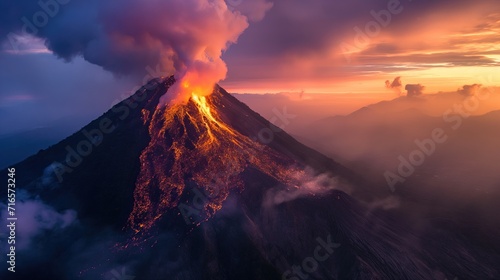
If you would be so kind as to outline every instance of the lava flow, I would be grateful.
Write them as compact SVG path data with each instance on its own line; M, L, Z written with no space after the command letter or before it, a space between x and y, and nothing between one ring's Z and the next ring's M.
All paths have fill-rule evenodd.
M224 122L219 115L223 108L219 101L224 97L217 88L212 95L206 96L192 94L187 104L176 104L168 106L158 106L151 118L149 126L150 142L140 156L141 170L137 180L134 195L135 202L128 221L131 228L137 233L148 230L168 211L177 207L183 194L192 186L210 195L210 199L205 206L203 215L208 218L221 208L230 191L242 191L244 186L241 174L247 167L252 167L286 185L295 186L302 173L299 169L293 168L295 162L280 155L270 148L259 143L240 133Z

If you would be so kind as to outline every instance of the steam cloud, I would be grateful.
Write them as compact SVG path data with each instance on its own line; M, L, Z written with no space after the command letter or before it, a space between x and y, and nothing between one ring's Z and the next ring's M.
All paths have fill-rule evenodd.
M423 94L423 90L426 88L423 85L419 84L408 84L405 87L406 92L407 90L407 96L410 97L419 96Z
M47 1L11 1L7 4L0 4L0 26L6 27L0 31L0 41L7 41L15 46L17 38L28 34L42 39L49 50L59 57L68 61L77 56L82 56L86 60L118 75L134 75L142 77L148 74L147 70L152 68L161 73L174 73L178 82L169 94L170 98L183 100L185 94L193 92L202 95L210 94L214 84L225 78L227 68L221 57L222 53L231 43L235 43L238 37L248 26L248 20L260 20L272 5L265 0L239 1L230 1L228 6L223 0L134 0L112 1L90 0L85 2L54 0Z
M393 89L396 93L401 94L402 92L402 84L401 77L397 77L393 80L392 84L389 80L386 80L385 84L387 89Z
M481 84L474 84L470 85L465 85L460 89L457 92L463 95L468 96L472 96L476 94L482 86Z

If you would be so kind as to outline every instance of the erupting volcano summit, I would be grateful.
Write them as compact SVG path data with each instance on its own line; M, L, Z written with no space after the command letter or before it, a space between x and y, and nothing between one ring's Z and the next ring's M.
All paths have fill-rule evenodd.
M141 155L141 169L134 193L134 208L129 219L130 226L137 231L148 229L168 210L178 208L180 202L186 199L182 194L194 188L206 194L210 198L203 207L203 217L208 217L220 208L231 191L241 192L244 188L243 172L247 169L251 168L287 186L298 186L300 179L304 179L303 166L293 159L282 155L257 141L250 139L251 133L246 135L227 124L236 122L231 120L235 104L233 99L221 88L217 86L212 94L207 96L192 95L187 104L159 105L154 112L143 111L145 123L149 126L150 142ZM252 125L253 120L249 118L240 120L245 126Z

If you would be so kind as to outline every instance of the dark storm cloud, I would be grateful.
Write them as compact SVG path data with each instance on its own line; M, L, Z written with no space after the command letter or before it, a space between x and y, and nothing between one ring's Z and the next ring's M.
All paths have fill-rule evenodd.
M0 40L6 40L15 45L14 34L27 33L44 39L47 47L57 56L69 61L76 56L83 56L85 60L118 74L143 73L146 66L155 66L160 62L164 69L177 72L197 58L200 49L212 59L216 59L228 44L236 41L237 35L245 29L249 20L262 18L264 13L272 6L264 0L260 0L244 3L230 2L241 7L236 13L237 7L228 7L223 0L171 0L165 1L155 0L137 1L139 0L111 1L88 0L90 1L68 0L16 1L3 1L0 5Z
M191 17L191 13L176 13L182 10L182 1L163 1L151 0L139 2L132 0L123 1L119 3L110 1L49 0L45 1L20 1L11 0L0 3L0 39L13 39L8 34L19 33L23 30L45 39L48 47L58 56L68 60L77 55L83 55L86 60L118 73L128 73L138 69L143 70L146 65L155 65L166 56L184 55L186 51L179 52L178 47L189 47L191 42L178 43L175 38L178 34L168 32L168 26L174 26L180 23L188 23L199 19ZM263 22L251 30L248 35L242 38L243 44L235 53L256 55L265 57L278 54L309 55L329 49L349 34L356 25L362 25L371 19L370 10L379 11L387 8L388 3L395 0L362 1L358 0L348 2L320 0L313 3L301 0L275 1L273 8ZM414 20L420 15L430 10L437 12L444 7L449 8L447 4L452 3L456 10L471 5L470 1L436 1L425 0L411 3L400 2L405 9L404 19L395 17L387 28L397 30L419 24ZM228 1L238 5L235 9L240 9L252 19L261 19L264 13L270 6L263 1ZM171 57L171 64L183 57Z
M270 8L266 1L228 0L229 11L241 11L252 20L264 19L252 25L239 39L239 43L227 51L224 56L229 66L229 83L239 80L287 77L343 77L357 71L345 68L346 61L341 55L340 44L351 43L356 35L354 28L359 27L362 31L368 23L376 20L373 15L382 13L390 5L399 5L402 9L401 13L392 16L386 25L379 32L404 41L408 36L417 38L431 28L436 28L428 22L434 20L442 24L461 16L464 22L478 14L477 10L494 13L500 7L495 0L470 1L464 0L431 0L409 1L385 0L366 1L362 0L344 1L320 0L309 1L299 0L277 0L264 18L264 12ZM168 29L178 23L188 24L199 18L192 16L192 12L180 12L179 6L185 1L164 1L154 0L142 1L130 0L118 2L91 0L42 0L44 8L34 0L8 0L0 2L0 39L15 42L9 34L18 33L23 29L44 39L48 47L59 57L68 60L81 55L88 61L120 74L127 73L138 73L142 76L147 65L153 68L161 61L163 72L171 71L174 62L180 60L196 40L196 36L178 41ZM410 49L418 49L419 45L403 46L387 42L376 36L371 37L366 47L377 46L377 53L388 55L406 52ZM365 59L376 64L371 71L391 71L390 67L384 67L392 63L391 59L365 54L359 56L360 63L369 63ZM469 56L463 62L457 57L463 53L457 53L451 65L491 65L492 61L480 54ZM409 55L407 59L414 63L423 58L434 62L444 57L437 56L429 58ZM485 18L486 23L475 27L479 30L493 27L494 18ZM301 61L308 61L316 65L305 68ZM43 16L44 9L50 11L45 24ZM420 46L423 53L426 49L425 38ZM473 38L475 40L495 40L491 38ZM465 39L457 39L456 44L464 43ZM412 68L427 67L429 65L419 65ZM47 3L58 4L57 9ZM215 32L205 32L213 37ZM395 63L406 63L397 59Z

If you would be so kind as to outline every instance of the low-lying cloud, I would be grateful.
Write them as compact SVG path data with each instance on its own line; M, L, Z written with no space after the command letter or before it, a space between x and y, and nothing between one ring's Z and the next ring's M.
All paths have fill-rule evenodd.
M350 187L344 183L341 182L330 174L324 173L316 176L312 175L312 170L306 170L306 174L299 185L291 189L285 189L279 186L272 188L267 191L263 200L263 207L268 208L303 197L308 196L320 195L325 194L333 190L341 190L347 193L351 192Z
M462 88L457 91L459 93L465 96L472 96L478 93L479 89L483 86L480 84L474 84L470 85L466 85L462 86Z
M77 223L77 215L76 211L70 209L61 211L57 211L52 207L46 204L41 200L37 198L29 198L27 192L22 191L18 191L16 206L16 216L20 217L16 222L16 248L19 250L25 250L31 247L34 239L38 236L46 232L63 230ZM7 205L3 204L0 204L1 213L0 214L2 220L6 221L9 216Z

